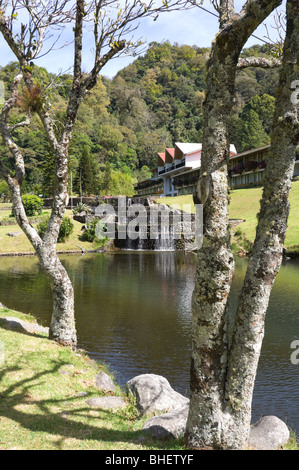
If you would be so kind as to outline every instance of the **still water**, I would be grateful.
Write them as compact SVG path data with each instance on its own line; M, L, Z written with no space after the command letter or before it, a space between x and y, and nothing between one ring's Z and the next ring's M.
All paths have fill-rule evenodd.
M153 373L166 376L173 388L186 395L189 391L190 336L191 324L191 297L194 285L195 267L195 255L191 253L128 252L124 253L61 257L75 288L76 317L79 347L86 350L92 358L109 364L119 384L124 385L130 378L143 373ZM254 394L253 407L253 422L263 415L275 415L282 419L299 434L299 365L292 365L290 358L293 351L290 346L293 340L299 340L299 261L288 261L283 264L273 290L266 320L266 330ZM11 308L33 314L41 325L49 326L51 312L51 294L46 280L41 272L36 258L0 258L0 301ZM238 259L231 300L231 310L235 309L246 267L246 260Z

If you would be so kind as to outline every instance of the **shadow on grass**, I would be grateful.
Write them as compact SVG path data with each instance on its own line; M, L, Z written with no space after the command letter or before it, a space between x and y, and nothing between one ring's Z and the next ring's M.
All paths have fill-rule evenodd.
M38 373L31 377L16 381L5 389L0 390L0 417L7 418L29 432L45 434L41 439L46 439L45 433L50 434L53 444L44 446L59 449L65 448L64 443L66 439L75 439L81 441L101 441L103 449L113 449L113 442L129 443L137 447L142 442L142 448L170 449L178 448L178 444L173 441L158 441L145 436L143 432L127 429L133 425L128 422L133 418L126 414L126 410L111 411L106 410L92 409L88 406L75 406L75 402L78 402L78 397L74 396L61 399L50 398L42 400L35 399L33 388L41 381L47 380L47 375L57 373L65 362L53 362L53 367L49 370ZM6 375L22 370L18 366L0 370L0 384L4 382ZM98 419L107 423L107 427L99 427L88 422L94 421ZM24 409L29 405L37 409L28 413ZM20 448L27 447L21 440L26 438L20 437ZM50 409L55 406L60 408L57 413ZM74 409L68 409L69 405L74 405ZM57 436L55 443L52 436ZM67 406L63 412L63 405ZM94 417L97 412L99 417ZM117 428L123 426L123 430ZM18 428L14 432L19 433Z

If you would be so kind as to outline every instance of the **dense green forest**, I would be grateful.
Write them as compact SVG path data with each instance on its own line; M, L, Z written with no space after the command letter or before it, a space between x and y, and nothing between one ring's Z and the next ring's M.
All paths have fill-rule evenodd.
M134 182L151 177L150 169L155 166L157 152L163 151L165 147L172 147L175 142L202 142L202 112L206 83L206 66L209 55L209 48L165 43L152 43L144 56L140 57L121 71L112 80L102 76L96 86L81 105L70 151L69 167L72 178L74 194L134 194ZM237 75L235 100L231 125L231 141L239 152L268 143L275 102L274 96L279 71L258 69L241 70ZM54 163L50 148L37 117L33 112L31 125L27 128L17 128L14 133L19 146L24 152L27 174L22 191L51 196ZM19 109L12 118L16 122L20 121L29 108L34 110L39 100L48 107L58 133L66 108L66 102L71 85L71 75L54 76L45 69L34 66L36 85L36 96L29 96L20 90ZM0 78L5 84L7 95L17 70L17 63L11 63L4 67L0 67ZM268 55L268 46L254 46L243 51L243 56ZM9 164L9 153L1 146L1 152ZM6 185L0 180L0 194L6 191Z

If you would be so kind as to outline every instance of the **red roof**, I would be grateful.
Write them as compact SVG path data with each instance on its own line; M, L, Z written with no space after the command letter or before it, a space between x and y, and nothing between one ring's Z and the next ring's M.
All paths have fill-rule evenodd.
M165 161L165 153L158 153L158 155L163 161L164 163Z
M175 154L175 149L173 148L166 148L166 150L172 157L173 159Z

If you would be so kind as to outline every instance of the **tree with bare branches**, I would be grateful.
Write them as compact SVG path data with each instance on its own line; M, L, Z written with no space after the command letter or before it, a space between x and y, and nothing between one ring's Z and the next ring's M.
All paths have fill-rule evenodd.
M95 86L99 73L108 61L125 53L134 53L141 44L140 40L135 41L131 36L137 28L139 18L152 16L156 18L162 12L171 11L192 6L192 2L185 0L154 1L128 0L119 3L115 0L95 0L87 3L83 0L72 2L68 0L0 0L0 32L19 63L20 72L15 78L9 99L5 102L1 112L0 125L3 142L9 150L11 157L9 166L3 157L0 160L0 172L8 184L11 192L14 212L18 223L30 241L50 282L53 296L53 312L50 327L50 338L65 345L76 346L77 340L74 313L74 296L73 287L65 269L56 255L56 244L61 224L68 201L67 179L68 175L68 151L79 107L86 94ZM55 157L54 195L51 214L45 235L41 238L28 220L21 200L21 186L25 176L24 158L14 138L14 131L17 127L29 125L33 113L38 114ZM55 47L58 40L57 35L65 27L73 27L73 79L64 121L57 132L44 92L34 80L34 61ZM90 71L83 73L82 66L82 55L85 27L93 27L94 49L93 65ZM11 126L10 119L12 110L17 109L19 98L19 90L21 81L24 85L27 97L27 118Z
M231 248L228 214L228 191L227 168L229 149L228 134L231 108L233 102L236 71L245 66L263 66L263 60L247 59L247 63L239 60L240 53L247 40L259 24L282 2L278 0L247 0L239 14L234 12L234 0L212 1L220 16L220 30L214 42L208 66L208 87L204 108L205 116L201 174L194 197L195 202L204 204L204 239L202 248L198 252L196 280L192 303L193 314L190 407L186 433L186 441L189 448L202 449L244 449L248 441L251 419L251 407L254 384L264 333L265 317L272 287L281 264L289 209L288 199L299 140L298 102L296 88L298 84L299 30L299 5L297 0L287 0L287 24L279 86L277 91L276 110L271 137L271 156L268 162L255 242L252 250L242 291L235 316L229 309L229 298L234 272L234 260ZM273 67L273 62L264 65Z

